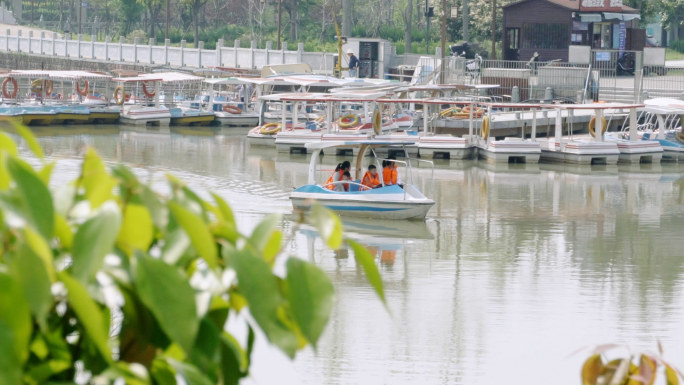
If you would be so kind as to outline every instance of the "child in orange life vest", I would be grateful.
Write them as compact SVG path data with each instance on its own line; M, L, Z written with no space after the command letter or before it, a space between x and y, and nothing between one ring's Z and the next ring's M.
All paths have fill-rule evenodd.
M397 167L393 159L395 158L391 157L389 159L383 162L383 181L386 186L399 184Z
M362 184L367 187L371 189L381 187L381 183L379 174L377 173L377 169L375 165L372 164L368 166L368 171L364 175L362 180Z
M333 174L329 177L324 186L330 190L335 190L336 184L333 182L342 181L344 172L350 170L351 165L349 161L345 161L342 163L338 164Z
M349 184L347 183L341 183L335 185L334 191L339 192L344 192L349 191ZM343 181L351 181L351 175L349 171L344 171L342 178Z

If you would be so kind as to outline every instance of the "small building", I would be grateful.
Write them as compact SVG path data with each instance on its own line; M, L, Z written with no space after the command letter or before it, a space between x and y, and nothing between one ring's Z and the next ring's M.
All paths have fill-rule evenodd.
M539 53L541 61L559 59L568 61L568 46L573 45L591 46L595 50L643 50L645 43L645 31L638 28L639 11L623 4L622 0L522 0L503 7L503 26L504 30L503 45L503 55L505 60L529 60L535 52Z

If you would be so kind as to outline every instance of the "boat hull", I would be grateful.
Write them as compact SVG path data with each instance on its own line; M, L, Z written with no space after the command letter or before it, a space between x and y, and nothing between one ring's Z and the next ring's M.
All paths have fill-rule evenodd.
M411 219L416 220L426 219L425 218L433 203L418 204L414 203L396 202L377 202L371 205L352 201L344 201L332 199L315 199L290 196L295 211L305 211L309 210L313 202L315 202L341 215L359 218L399 220Z
M313 203L322 205L342 216L348 216L358 218L401 220L424 220L434 202L424 196L413 186L405 185L403 190L397 186L389 186L371 190L351 192L334 192L324 189L319 186L305 186L294 191L290 197L295 211L308 211Z
M211 124L215 119L213 115L200 115L198 116L171 117L170 121L170 125L179 126L205 126Z
M88 123L92 123L111 124L115 123L119 120L120 114L117 110L117 112L91 112L89 118Z
M22 119L22 123L26 125L50 125L54 120L56 116L54 113L50 114L30 113L26 113L21 115Z

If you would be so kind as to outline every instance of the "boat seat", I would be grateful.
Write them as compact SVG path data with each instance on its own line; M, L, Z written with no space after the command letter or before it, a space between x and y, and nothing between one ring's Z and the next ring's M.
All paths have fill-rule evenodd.
M350 184L349 187L349 192L358 192L360 188L360 185L356 184ZM361 180L356 180L353 182L360 183L361 183Z

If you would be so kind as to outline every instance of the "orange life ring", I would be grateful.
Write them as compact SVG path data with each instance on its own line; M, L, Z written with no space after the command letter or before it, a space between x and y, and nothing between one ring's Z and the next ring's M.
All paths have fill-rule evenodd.
M339 127L344 128L350 128L356 126L359 122L360 121L359 117L353 114L347 114L347 115L340 117L338 121Z
M590 133L592 137L596 136L595 130L596 118L592 117L590 120L588 128ZM601 121L603 129L602 128L602 132L604 135L607 130L607 122L605 117L602 117L602 121Z
M280 130L282 126L281 123L270 122L272 123L263 124L260 128L259 133L265 135L270 135L274 134Z
M16 97L18 90L17 80L11 77L7 77L3 82L2 87L2 92L4 97L7 98L12 99ZM7 91L7 85L8 83L12 83L13 87L11 93Z
M461 112L461 108L457 107L450 107L440 112L440 117L447 117L455 115Z
M150 98L154 98L154 97L156 93L155 91L148 91L147 87L147 83L149 82L143 81L142 84L142 90L146 97Z
M222 111L233 114L239 114L243 111L238 107L233 105L225 104Z
M117 105L121 105L124 103L125 97L124 87L120 85L115 88L113 96L114 96L115 102Z
M478 118L482 116L484 111L483 110L483 109L479 107L473 106L472 110L472 114L474 118ZM461 112L469 117L470 115L471 107L469 106L465 106L462 110Z
M86 80L84 84L84 88L82 89L81 90L80 83L81 82L76 82L76 90L78 94L82 96L86 96L88 92L89 88L89 82Z

